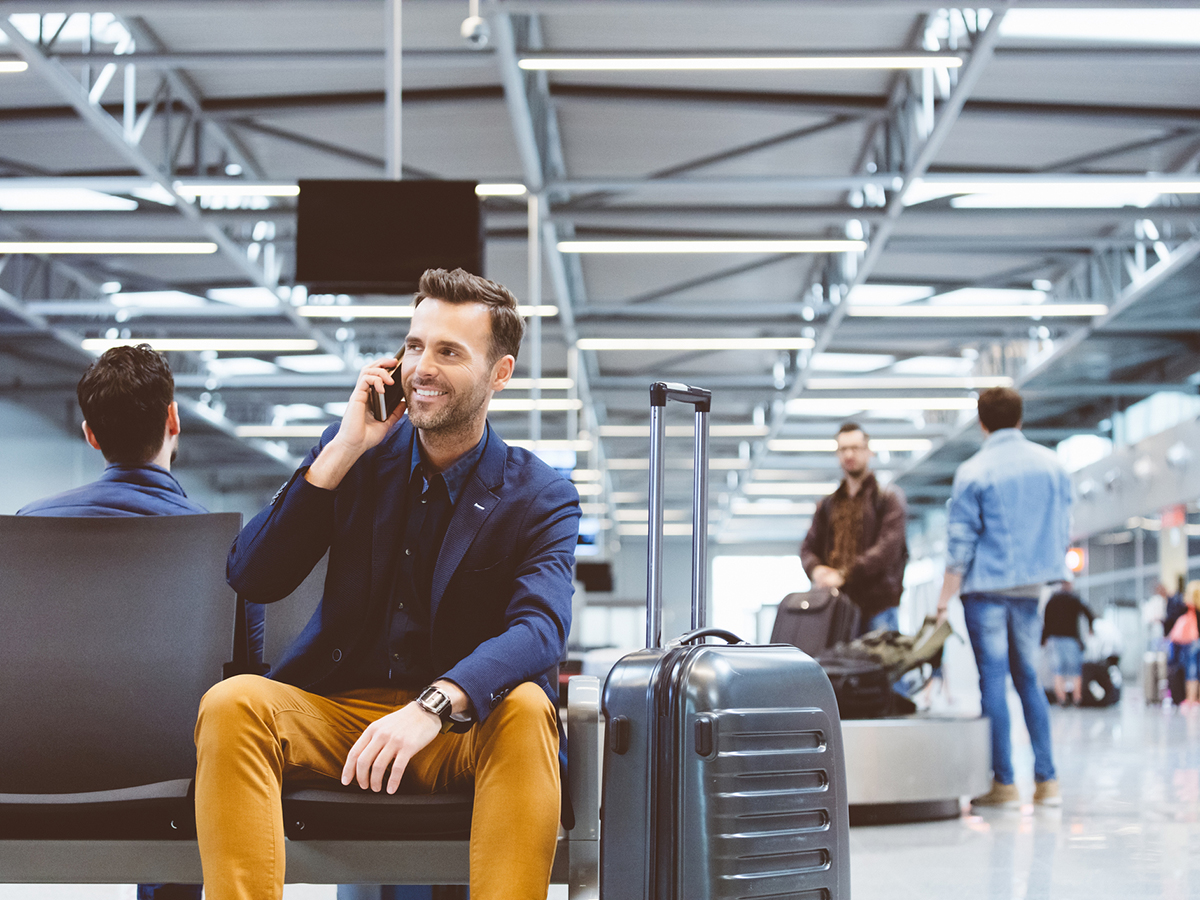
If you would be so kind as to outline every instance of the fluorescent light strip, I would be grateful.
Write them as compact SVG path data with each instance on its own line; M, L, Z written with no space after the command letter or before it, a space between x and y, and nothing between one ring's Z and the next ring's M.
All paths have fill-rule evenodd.
M239 181L217 182L181 182L174 182L173 187L178 194L185 197L212 196L232 196L295 197L301 192L298 184L262 183Z
M180 339L139 337L124 339L86 339L82 341L83 349L99 354L113 347L147 344L157 351L170 352L203 351L232 352L288 352L311 351L317 349L317 341L309 339Z
M587 496L593 497L602 495L604 491L603 485L596 483L575 483L576 492L582 497Z
M569 378L544 377L537 380L537 386L542 390L570 390L574 385L574 380ZM526 377L514 377L509 380L506 390L531 390L534 386L534 379Z
M321 425L242 425L234 428L237 437L248 438L279 439L284 438L319 438L327 427L329 423Z
M866 242L858 240L616 240L612 241L583 240L579 241L560 241L557 245L558 251L566 253L646 254L749 253L818 253L856 251L863 251L867 248Z
M649 466L649 460L643 457L632 458L611 458L607 460L607 465L610 470L617 471L646 471ZM709 467L713 470L736 470L747 469L750 465L749 461L738 458L709 458ZM691 458L666 459L665 464L667 468L692 470L695 461Z
M812 378L805 384L808 390L884 390L891 389L978 390L996 387L1012 387L1013 379L1007 376L964 376L960 377L918 376L889 376L869 377L848 378Z
M14 74L23 72L27 70L28 65L25 61L19 60L0 60L0 74Z
M543 399L536 401L529 399L517 399L493 398L488 407L491 412L538 411L560 411L577 410L582 408L582 401L578 399Z
M791 496L826 496L838 488L838 482L769 482L767 483L752 483L744 486L744 490L747 495Z
M1013 317L1019 318L1086 317L1100 316L1109 312L1105 304L1085 303L1052 303L1047 304L967 305L951 305L849 306L846 314L851 317L942 318L974 317L991 318Z
M648 532L648 524L643 523L618 524L618 535L623 536L646 536ZM691 535L692 527L690 523L665 523L663 527L663 535L668 536L678 536ZM709 531L713 530L710 525Z
M802 397L787 402L786 409L789 414L799 414L841 416L848 410L878 411L931 410L975 410L978 402L974 397L915 397L831 398L810 398Z
M581 513L586 516L589 515L604 515L607 511L607 505L603 503L598 503L580 502Z
M552 440L532 441L524 439L505 439L505 443L512 447L518 447L534 451L548 450L552 451L571 450L579 452L586 452L594 449L591 440Z
M783 337L779 338L585 338L577 340L577 348L583 350L628 351L661 350L688 351L695 350L782 350L805 349L814 347L814 340L806 338Z
M734 502L731 509L734 516L798 516L811 515L815 512L816 504L812 502L798 502L794 501L774 502L760 500L751 502L742 500Z
M524 184L512 183L481 183L476 185L475 192L477 196L524 196L527 192L527 188Z
M767 449L771 452L812 452L831 453L836 452L836 439L777 439L767 442ZM905 438L879 439L872 438L869 442L871 449L875 451L886 450L894 452L923 452L929 449L933 442L928 439L909 439Z
M1200 193L1200 181L1188 175L1178 179L1155 177L1127 178L1099 175L1081 175L1076 177L1048 176L1041 177L999 176L992 178L965 179L931 176L914 181L914 188L918 186L933 187L946 194L1025 192L1040 189L1050 190L1096 188L1115 191L1129 191L1184 194Z
M765 425L711 425L710 430L710 437L764 437L770 429ZM650 434L650 425L601 425L598 430L601 437L619 437L648 438ZM666 425L666 437L694 437L694 425Z
M862 55L833 56L829 55L758 57L746 56L702 57L523 57L518 62L519 68L530 71L723 71L889 69L956 68L962 65L961 57L947 54L914 54L886 56Z
M217 252L217 244L212 242L189 242L107 241L0 241L0 255L9 254L123 255L170 254L211 254Z
M410 305L368 305L360 304L330 305L306 305L295 308L299 315L310 318L336 318L341 319L372 318L390 318L403 319L412 317L414 307ZM559 310L557 306L551 305L527 306L518 306L518 313L523 316L553 317L558 315Z
M603 480L603 474L600 470L590 469L574 469L571 473L571 480L575 482L597 482Z

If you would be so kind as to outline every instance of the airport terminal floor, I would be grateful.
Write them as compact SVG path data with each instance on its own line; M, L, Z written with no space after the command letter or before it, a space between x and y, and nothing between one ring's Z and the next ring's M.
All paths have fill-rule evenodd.
M1019 708L1012 695L1017 782L1026 803L1018 810L993 810L938 822L851 828L852 892L857 900L946 900L969 897L1002 900L1133 898L1139 897L1200 898L1200 709L1182 713L1173 707L1145 706L1140 691L1128 690L1122 703L1105 709L1052 707L1053 740L1064 805L1057 809L1032 806L1032 759L1027 736L1018 730Z

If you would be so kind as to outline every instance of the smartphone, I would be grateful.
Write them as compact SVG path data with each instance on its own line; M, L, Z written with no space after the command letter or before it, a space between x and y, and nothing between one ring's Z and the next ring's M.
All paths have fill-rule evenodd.
M396 366L388 370L388 374L395 378L393 385L385 385L385 391L382 395L376 390L371 390L369 406L374 417L379 421L386 421L400 401L404 400L403 388L400 379L400 370L405 348L401 347L394 356L397 361Z

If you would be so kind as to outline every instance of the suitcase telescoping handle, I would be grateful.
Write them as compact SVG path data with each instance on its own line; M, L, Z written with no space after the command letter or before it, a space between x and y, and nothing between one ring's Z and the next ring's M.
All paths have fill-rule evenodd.
M705 626L706 610L708 499L708 416L711 409L711 391L681 384L658 382L650 386L651 418L649 492L647 648L659 648L662 641L663 534L664 506L665 406L670 399L691 404L695 409L694 483L693 487L692 630L701 629Z

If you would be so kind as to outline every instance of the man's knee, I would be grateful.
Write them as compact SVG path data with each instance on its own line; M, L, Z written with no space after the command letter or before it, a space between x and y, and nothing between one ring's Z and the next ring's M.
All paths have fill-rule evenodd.
M539 686L532 682L524 682L513 689L492 712L487 722L497 728L511 728L521 731L543 730L557 733L556 720L554 708L548 696Z
M261 716L261 711L268 706L275 683L259 675L241 674L217 683L206 692L200 702L196 730L197 741L206 732L220 728L221 724Z

